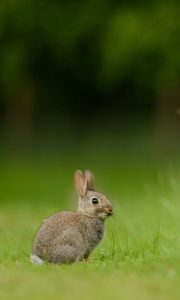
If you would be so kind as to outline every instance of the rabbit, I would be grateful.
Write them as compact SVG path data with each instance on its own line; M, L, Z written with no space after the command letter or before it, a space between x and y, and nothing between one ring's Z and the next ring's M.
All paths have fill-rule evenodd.
M102 239L104 231L104 223L105 219L113 214L113 207L106 197L94 189L94 181L92 172L88 170L84 171L76 170L74 176L74 184L79 196L78 203L78 210L75 212L67 211L59 212L45 220L43 224L37 233L33 245L33 253L31 256L31 261L36 264L51 263L57 264L70 263L68 264L83 260L87 260L93 250Z

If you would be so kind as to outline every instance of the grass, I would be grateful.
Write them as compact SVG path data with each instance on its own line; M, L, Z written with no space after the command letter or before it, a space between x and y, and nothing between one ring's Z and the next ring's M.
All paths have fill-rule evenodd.
M125 160L119 160L119 156L112 156L111 164L107 164L103 159L99 160L90 155L76 160L72 158L57 159L55 155L51 158L25 159L2 161L1 168L2 172L0 197L1 199L0 220L0 299L6 300L37 299L77 299L115 299L129 300L134 299L143 300L147 299L170 300L180 299L180 289L179 285L180 275L180 220L179 216L180 206L180 167L176 164L157 165L150 160L144 161L141 157L135 159L129 157ZM87 164L95 171L97 186L103 186L100 190L110 195L116 211L115 215L107 220L105 238L94 251L89 262L83 262L70 265L52 265L34 266L29 261L33 238L37 229L43 219L59 210L68 209L74 209L75 205L71 199L75 199L72 188L72 171L78 167L86 168Z

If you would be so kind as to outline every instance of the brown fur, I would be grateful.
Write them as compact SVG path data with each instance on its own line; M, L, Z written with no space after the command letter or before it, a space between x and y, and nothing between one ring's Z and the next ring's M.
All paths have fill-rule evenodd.
M93 188L93 174L88 170L83 173L82 171L76 171L75 176L75 186L79 194L79 208L77 212L66 211L57 213L46 220L38 231L33 244L33 254L44 261L54 263L72 263L83 259L87 259L91 252L103 237L104 227L104 221L107 216L112 214L112 206L105 196L87 188ZM99 200L99 204L92 204L92 198L95 197Z

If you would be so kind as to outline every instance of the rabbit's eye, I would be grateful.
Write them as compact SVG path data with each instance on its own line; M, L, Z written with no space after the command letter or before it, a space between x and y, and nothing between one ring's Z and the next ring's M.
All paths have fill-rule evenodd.
M98 204L98 199L95 197L92 198L92 203L94 204Z

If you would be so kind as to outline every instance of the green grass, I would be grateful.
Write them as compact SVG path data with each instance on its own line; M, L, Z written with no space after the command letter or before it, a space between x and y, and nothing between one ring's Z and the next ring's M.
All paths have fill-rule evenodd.
M53 159L40 159L2 161L1 168L2 172L0 198L1 196L0 219L0 299L4 300L39 299L87 299L108 299L127 300L136 299L141 300L152 299L165 300L180 299L180 219L179 215L180 209L180 168L172 164L161 165L151 164L151 160L145 162L141 157L136 160L129 157L124 161L112 156L111 164L107 164L103 159L94 161L94 156L79 159L67 158L61 161L54 156ZM78 167L91 167L96 176L96 182L102 192L110 195L116 211L115 215L106 221L106 233L104 239L94 251L89 262L83 262L70 265L57 266L53 265L34 266L29 261L33 238L37 229L43 219L61 209L74 209L76 197L72 188L72 171Z

